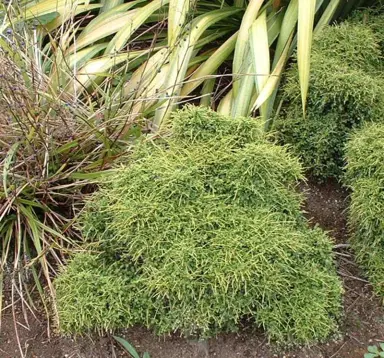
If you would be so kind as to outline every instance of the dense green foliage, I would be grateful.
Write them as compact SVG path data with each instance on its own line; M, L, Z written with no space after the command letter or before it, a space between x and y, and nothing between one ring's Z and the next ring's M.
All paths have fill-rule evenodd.
M303 175L297 159L288 154L285 148L271 144L263 133L261 124L254 120L226 118L206 109L190 107L175 115L172 135L161 143L146 144L139 148L134 161L106 178L100 189L88 203L82 221L83 234L89 240L89 253L76 255L56 281L60 325L63 332L81 332L97 329L108 329L143 324L161 333L178 331L185 335L194 334L208 336L223 331L234 331L245 318L254 325L264 327L271 338L286 342L305 342L323 339L336 330L341 301L341 286L334 267L331 241L319 228L310 229L300 211L301 197L295 190L298 179Z
M352 128L358 127L365 121L379 121L384 119L384 74L382 70L383 57L384 53L380 47L384 40L383 30L377 24L384 24L384 16L371 16L366 20L373 26L367 26L361 21L346 22L340 25L326 28L320 37L315 38L311 59L312 65L308 103L306 117L303 117L300 95L297 66L293 65L287 76L284 88L284 105L280 117L276 122L275 128L279 133L280 141L292 145L294 152L300 156L305 166L315 177L324 178L330 176L338 176L342 173L345 143Z
M350 221L351 228L353 233L352 242L353 247L356 252L357 259L365 268L368 276L373 285L376 292L383 297L384 293L384 182L384 125L380 124L368 125L354 134L347 146L347 181L350 187L353 191L351 198Z
M381 51L384 55L384 6L382 5L377 8L369 8L359 11L355 11L349 20L354 23L363 23L366 27L370 28L373 32L377 34ZM382 66L384 65L383 61L381 61Z

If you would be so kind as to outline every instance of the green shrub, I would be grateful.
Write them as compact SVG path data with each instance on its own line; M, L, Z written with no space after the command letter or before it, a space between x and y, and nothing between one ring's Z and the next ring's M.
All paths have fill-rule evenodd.
M303 117L298 76L297 65L293 65L287 75L283 94L285 103L280 118L276 121L275 126L280 141L291 145L295 153L300 156L306 168L315 176L319 178L325 178L331 176L338 177L342 173L345 143L351 130L365 121L381 121L384 117L384 76L380 70L382 66L382 56L379 45L381 33L361 23L347 23L326 28L322 34L315 39L311 59L311 75L306 118Z
M209 336L224 331L235 331L243 318L265 328L269 336L280 341L306 342L323 339L337 329L336 319L340 311L341 286L334 267L331 242L320 229L310 229L300 211L302 196L295 191L298 179L303 175L297 159L288 154L285 148L271 144L262 132L261 126L256 120L225 118L203 108L190 107L175 115L173 134L161 144L148 144L139 149L133 163L120 169L116 175L106 178L99 191L88 204L82 220L83 233L90 243L90 247L99 254L89 254L85 259L76 256L56 282L61 329L66 332L82 332L92 329L104 329L142 324L155 329L159 334L179 331L185 335Z
M383 14L384 6L379 6L378 8L374 8L366 9L363 11L356 11L351 17L351 21L358 23L363 23L367 27L371 28L373 32L378 35L379 42L382 55L384 55L384 12ZM383 65L383 62L380 64Z
M356 132L352 137L347 146L347 171L346 175L348 183L353 192L351 196L350 223L353 234L352 241L352 245L356 253L357 259L363 266L366 270L367 274L373 285L376 292L380 295L384 295L384 176L384 125L380 124L371 124Z

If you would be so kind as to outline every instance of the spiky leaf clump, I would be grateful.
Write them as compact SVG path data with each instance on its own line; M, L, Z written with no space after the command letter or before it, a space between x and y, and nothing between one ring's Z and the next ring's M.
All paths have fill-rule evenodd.
M261 125L256 120L225 118L205 109L190 107L175 115L173 134L162 144L148 144L137 151L135 161L119 170L115 176L107 178L99 191L88 204L83 220L83 233L90 242L91 247L99 252L86 258L76 257L56 281L61 327L65 332L82 332L92 329L104 329L142 324L155 329L159 334L179 331L186 335L194 334L209 336L222 331L235 331L244 318L256 325L264 327L272 338L282 341L306 342L323 339L337 329L336 319L340 311L341 287L335 271L330 240L320 229L310 229L300 212L301 196L295 190L297 180L302 177L301 167L297 159L288 154L285 148L271 144L263 133Z
M384 117L384 76L382 70L382 54L380 48L380 41L384 41L383 32L376 31L376 27L370 27L356 21L352 23L347 22L337 26L331 26L325 29L320 36L315 39L311 59L311 70L310 87L306 117L304 117L301 102L297 67L295 64L288 73L283 94L285 102L281 116L275 125L281 141L292 145L294 152L301 157L306 168L315 176L319 178L325 178L331 176L337 177L341 175L344 164L344 149L345 143L352 128L359 127L364 121L381 121Z
M352 244L357 256L358 261L363 265L366 270L368 276L373 285L375 290L379 295L384 296L384 180L384 124L371 124L356 132L352 137L347 146L347 180L353 192L351 197L350 224L353 233Z

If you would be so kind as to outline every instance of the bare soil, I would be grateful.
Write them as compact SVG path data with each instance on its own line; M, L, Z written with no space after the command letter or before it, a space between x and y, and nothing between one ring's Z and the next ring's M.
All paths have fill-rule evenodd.
M343 279L345 291L344 304L344 315L339 336L331 338L328 342L310 347L301 347L284 351L269 342L263 333L245 330L238 334L221 335L214 339L203 342L190 341L179 337L157 337L143 328L134 328L118 333L134 345L140 353L148 351L152 358L308 358L362 358L368 345L384 341L384 310L379 299L373 295L371 287L354 262L353 255L346 246L348 234L346 221L348 200L348 193L335 182L331 181L323 184L303 183L302 188L307 194L305 209L312 225L318 225L328 231L335 241L335 249L339 274ZM2 329L0 337L0 358L30 357L35 358L107 358L128 357L127 353L122 352L110 336L102 336L84 337L76 339L56 336L47 337L47 324L45 320L29 316L27 321L21 312L12 313L7 310L2 322Z

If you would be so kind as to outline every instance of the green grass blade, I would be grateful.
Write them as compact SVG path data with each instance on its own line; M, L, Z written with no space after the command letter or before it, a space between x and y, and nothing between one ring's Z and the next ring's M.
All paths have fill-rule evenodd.
M7 199L8 196L8 191L7 182L8 176L12 162L14 156L18 148L19 144L18 142L17 142L12 145L7 154L4 161L3 172L2 174L3 178L3 184L4 194Z

